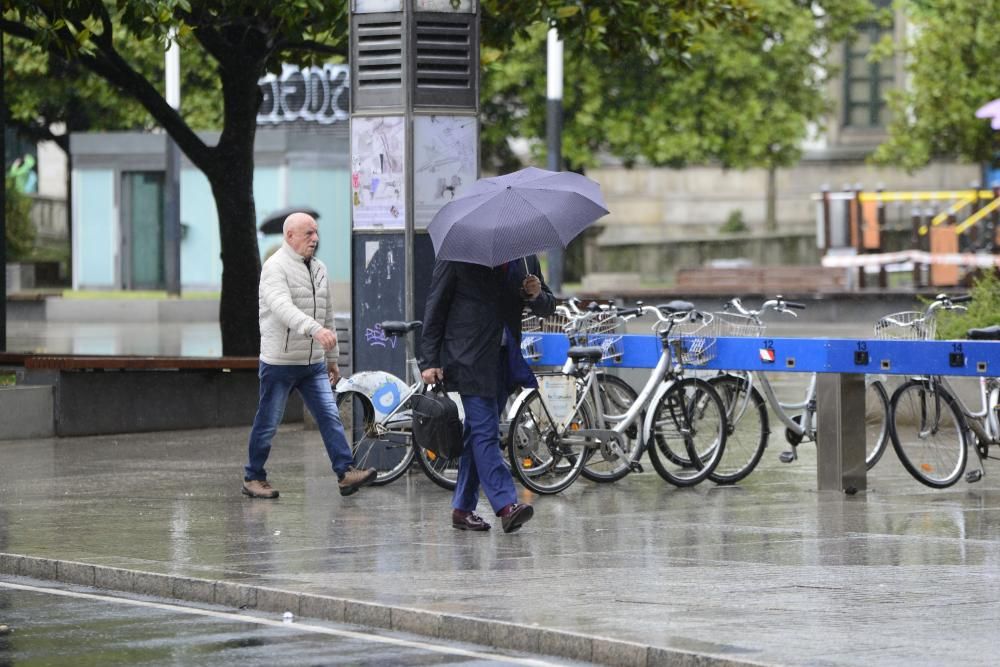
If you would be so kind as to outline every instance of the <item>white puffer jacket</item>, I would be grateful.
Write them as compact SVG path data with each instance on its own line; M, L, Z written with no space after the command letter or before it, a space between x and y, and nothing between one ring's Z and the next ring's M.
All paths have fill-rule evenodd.
M271 365L305 365L324 361L324 350L311 336L324 327L336 333L333 304L325 265L314 256L308 267L303 257L294 251L286 240L282 245L263 265L259 286L259 321L261 337L260 360ZM336 346L325 354L326 363L336 363L340 349Z

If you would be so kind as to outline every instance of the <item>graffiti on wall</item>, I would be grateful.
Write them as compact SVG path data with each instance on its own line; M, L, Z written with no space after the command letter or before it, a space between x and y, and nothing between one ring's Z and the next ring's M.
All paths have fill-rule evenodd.
M303 68L295 65L283 64L280 75L269 74L257 81L263 97L257 117L257 124L276 124L302 120L326 125L349 119L349 66L341 64L328 64Z

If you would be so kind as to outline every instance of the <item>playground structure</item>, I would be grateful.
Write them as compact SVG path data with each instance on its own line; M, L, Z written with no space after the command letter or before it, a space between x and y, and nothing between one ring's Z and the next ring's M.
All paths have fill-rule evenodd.
M971 272L1000 265L997 250L1000 245L1000 188L944 191L864 191L859 187L839 192L825 191L813 197L817 203L817 245L825 251L822 266L848 269L847 288L862 288L876 285L883 288L908 283L913 287L948 287L966 284ZM893 274L910 278L890 278Z

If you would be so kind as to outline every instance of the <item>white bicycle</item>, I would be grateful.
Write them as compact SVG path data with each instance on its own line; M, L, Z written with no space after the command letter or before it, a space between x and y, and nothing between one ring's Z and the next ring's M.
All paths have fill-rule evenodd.
M437 485L449 490L455 489L457 479L458 457L452 459L439 456L420 446L413 437L410 398L425 389L416 359L411 357L406 360L410 373L416 380L409 385L393 374L383 371L361 371L341 380L336 386L338 408L357 466L363 468L374 467L378 471L373 485L387 484L399 478L408 470L415 459L428 477ZM420 321L405 322L387 321L379 325L385 336L406 337L423 325ZM451 397L461 409L461 400L458 394L450 393Z

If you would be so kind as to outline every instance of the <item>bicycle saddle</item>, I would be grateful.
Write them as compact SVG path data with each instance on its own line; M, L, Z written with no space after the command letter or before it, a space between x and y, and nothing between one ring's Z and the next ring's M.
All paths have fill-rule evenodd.
M973 340L1000 340L1000 325L992 325L987 327L969 329L967 332L967 338Z
M413 321L409 322L399 321L385 321L380 324L383 331L388 335L403 335L409 332L417 329L422 326L422 321Z
M573 346L568 349L567 356L575 362L583 360L596 363L602 359L603 351L601 347L593 346Z
M670 314L681 312L688 312L694 310L695 308L694 304L681 300L673 300L664 304L658 304L657 307L660 311Z

